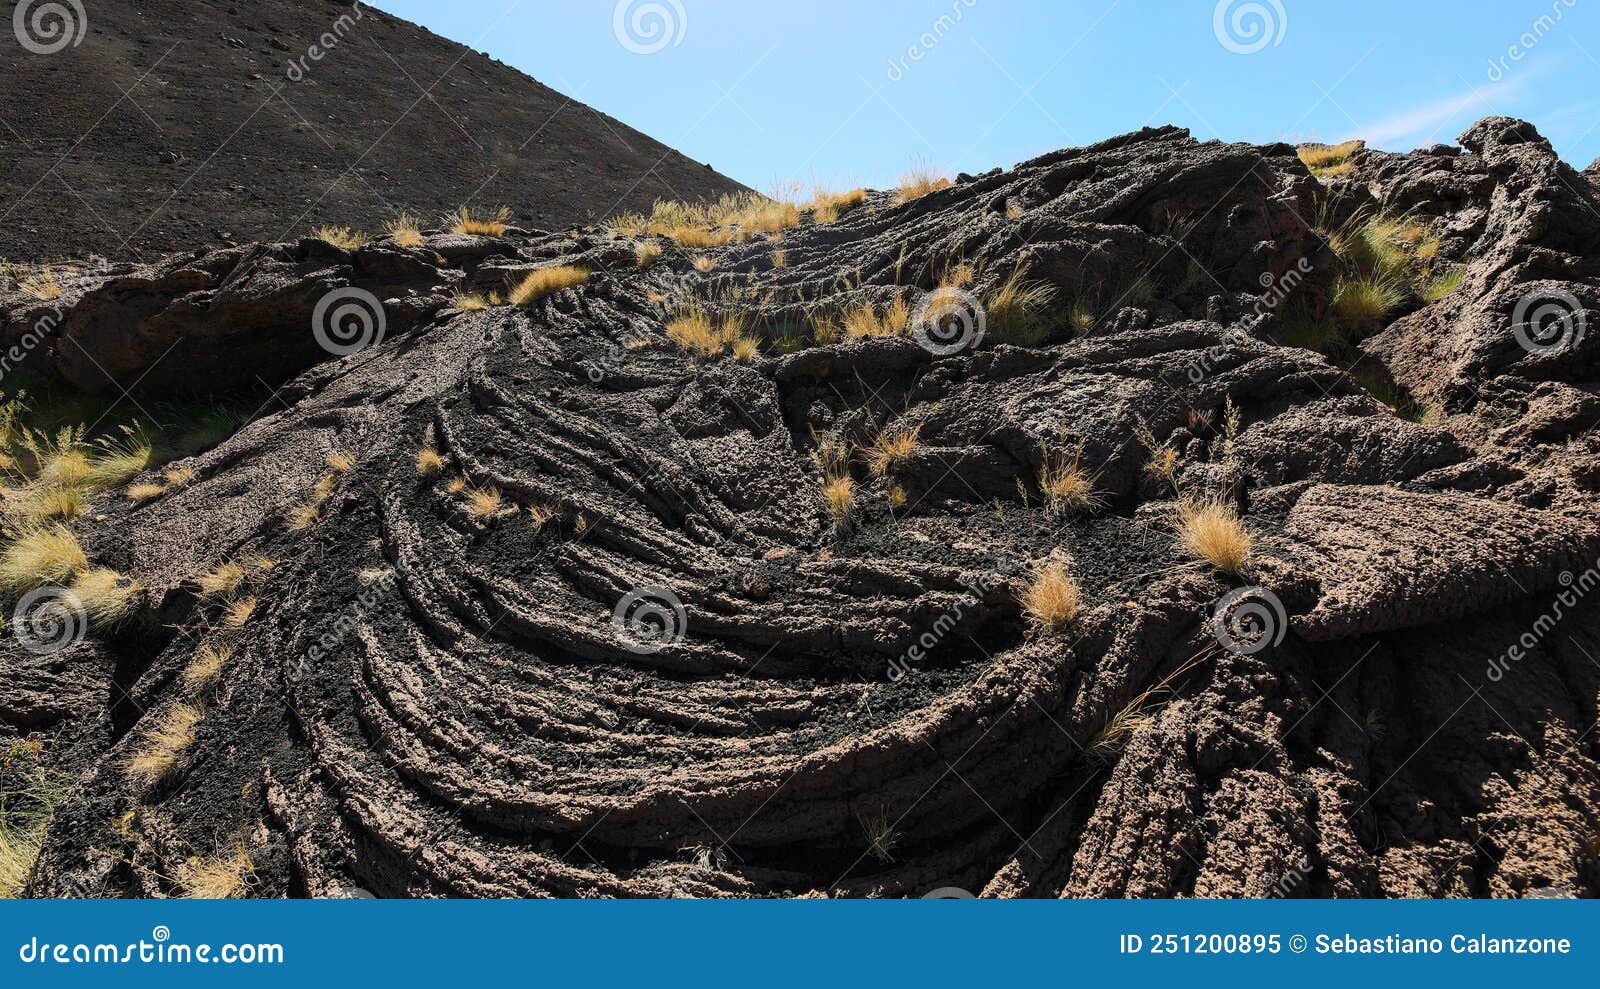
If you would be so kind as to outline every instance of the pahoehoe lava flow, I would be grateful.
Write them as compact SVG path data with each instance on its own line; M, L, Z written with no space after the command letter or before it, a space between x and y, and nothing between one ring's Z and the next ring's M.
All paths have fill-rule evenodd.
M1154 128L971 177L909 200L876 192L835 220L699 248L602 226L481 236L430 232L413 248L383 237L349 251L315 239L187 253L68 278L56 303L0 294L8 346L55 306L66 314L31 359L85 391L125 381L196 394L286 380L236 435L185 462L193 480L142 500L99 494L74 524L89 559L143 582L145 615L47 656L6 641L0 654L0 737L39 737L70 782L27 890L44 896L165 896L195 850L240 846L257 896L920 896L946 886L998 897L1597 895L1600 891L1600 613L1587 597L1599 556L1600 175L1567 167L1530 124L1497 116L1474 125L1455 147L1403 154L1361 150L1349 174L1319 182L1289 146L1199 142L1177 127ZM1460 274L1449 290L1399 306L1339 360L1293 344L1293 302L1329 294L1346 261L1326 233L1374 216L1402 216L1430 239L1430 265ZM793 343L823 313L925 302L959 267L969 296L990 301L1016 271L1052 289L1053 327L1035 340L1005 340L991 302L989 333L947 354L906 333ZM1176 540L1182 497L1202 494L1239 512L1256 542L1240 576L1197 562ZM386 330L372 346L332 359L310 332L317 301L343 287L381 299ZM1215 604L1248 586L1282 605L1281 633L1245 649L1219 642ZM687 295L706 319L742 322L754 352L696 356L668 337L667 323ZM1057 628L1031 620L1019 601L1038 564L1055 559L1082 585L1078 616ZM558 264L587 269L588 280L521 305L459 305ZM1518 303L1531 296L1572 300L1561 346L1520 346ZM1091 475L1096 497L1076 512L1053 505L1039 483L1065 455ZM158 773L129 771L182 706L196 714L188 739ZM830 517L819 482L843 470L855 499L849 525ZM197 575L244 560L233 604L201 591ZM855 456L885 435L915 436L896 457ZM224 662L203 686L185 673L207 648ZM623 610L647 608L645 642Z

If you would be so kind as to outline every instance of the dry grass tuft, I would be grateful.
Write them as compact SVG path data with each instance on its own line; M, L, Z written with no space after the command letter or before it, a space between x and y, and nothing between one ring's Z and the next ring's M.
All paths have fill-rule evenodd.
M429 477L438 473L443 469L445 462L438 450L431 446L425 446L419 450L416 456L416 468L419 474L424 477Z
M0 555L0 588L14 593L21 593L46 584L63 582L89 568L86 556L72 529L58 523L26 523L13 530L13 540Z
M489 236L503 236L511 217L511 210L507 207L502 207L489 217L475 216L467 206L463 205L445 219L451 232L458 234Z
M27 742L17 742L0 754L0 768L6 771L12 789L0 796L0 899L14 899L22 896L39 854L46 829L65 790L64 781L36 764L41 748Z
M716 356L726 350L732 350L737 358L747 359L756 353L758 341L748 335L748 325L745 317L737 312L715 316L696 302L685 308L666 323L668 337L684 349L706 357Z
M200 647L182 672L181 679L186 688L193 692L199 692L208 688L217 678L232 655L232 647L204 645Z
M1187 499L1179 504L1179 544L1184 551L1206 561L1225 573L1239 574L1249 562L1253 547L1253 537L1246 528L1234 505L1214 498L1204 499Z
M904 336L909 330L911 311L909 304L904 298L898 298L880 312L869 305L861 305L846 311L842 317L842 328L844 336L851 339Z
M244 583L248 575L248 570L244 563L237 560L231 560L220 564L212 570L199 576L196 580L200 595L204 597L217 597L230 596L237 592Z
M944 172L928 164L918 163L907 170L900 178L897 191L897 201L903 203L916 199L931 192L947 188L953 184L952 179Z
M163 478L169 488L181 488L192 482L197 475L195 469L188 467L168 468L163 473Z
M357 459L355 455L343 449L336 449L328 454L326 461L327 466L335 472L342 473L353 469L357 463Z
M697 255L693 260L693 266L695 270L704 273L714 270L717 266L716 261L711 257L707 255Z
M61 297L64 291L54 272L48 269L44 269L21 279L18 284L19 290L41 301L51 301Z
M233 600L223 612L223 623L233 628L241 628L250 620L257 606L257 599L253 596Z
M1056 289L1048 283L1029 280L1024 269L1018 267L984 302L987 315L987 332L1002 342L1024 345L1035 345L1043 341L1050 331L1049 309L1056 296Z
M1331 178L1348 173L1354 166L1352 159L1355 153L1363 149L1366 142L1359 140L1353 140L1334 145L1313 143L1300 146L1297 150L1298 157L1312 173L1320 178Z
M855 481L847 474L837 476L824 476L821 489L825 506L836 526L842 528L847 527L853 516L855 503Z
M1145 464L1145 472L1152 477L1171 483L1174 477L1179 458L1178 450L1169 446L1162 446L1151 453L1151 457Z
M537 502L529 505L527 509L529 514L535 522L536 527L542 527L562 515L562 509L558 504L547 502Z
M93 568L79 575L71 585L70 590L93 622L104 625L114 625L129 618L138 611L142 603L145 587L143 583L108 568Z
M918 447L920 427L910 427L881 432L867 451L868 465L874 475L881 477L887 474L894 464L912 455Z
M391 238L401 247L421 247L424 242L418 221L408 213L403 213L398 217L388 223L386 229Z
M254 874L254 866L247 845L241 840L232 846L213 855L192 857L177 868L174 880L184 899L220 900L240 898L247 892L250 880Z
M198 726L205 716L205 709L197 703L180 703L167 709L152 728L144 736L142 746L129 755L126 761L126 769L133 779L147 787L155 784L167 776L177 765L195 740Z
M1034 576L1021 595L1020 602L1025 612L1039 625L1054 628L1068 624L1077 616L1081 603L1081 589L1063 562L1051 560L1036 567Z
M866 189L858 188L840 192L819 188L813 190L812 200L801 208L810 208L814 223L829 223L837 221L843 214L865 203L867 196Z
M887 806L883 806L860 820L868 842L868 853L881 862L893 862L893 852L899 843L900 835L894 828L889 815Z
M481 488L468 488L467 493L467 511L473 518L488 519L496 516L504 509L504 499L499 490L492 486Z
M513 305L526 306L555 293L587 282L591 274L588 269L569 265L560 265L535 270L526 275L510 292L509 300Z
M127 499L136 503L141 503L153 500L167 492L167 488L162 485L151 483L142 483L129 486L125 493Z
M658 260L664 254L664 246L658 241L641 241L635 245L634 250L636 262L640 268L646 267Z
M1341 276L1336 280L1333 297L1333 308L1339 317L1358 328L1371 328L1383 322L1389 314L1406 302L1406 288L1399 280L1383 275L1359 276Z
M370 241L368 235L343 226L324 225L313 230L313 236L333 246L346 250L355 250L365 246Z
M1040 488L1051 508L1061 511L1075 510L1082 511L1092 510L1100 504L1101 498L1094 489L1099 476L1083 468L1081 461L1083 447L1081 443L1070 456L1060 451L1045 450L1039 481Z

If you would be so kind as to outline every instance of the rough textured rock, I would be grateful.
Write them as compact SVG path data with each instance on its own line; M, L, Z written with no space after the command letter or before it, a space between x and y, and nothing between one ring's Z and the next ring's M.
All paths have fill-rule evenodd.
M1600 780L1595 730L1600 641L1591 364L1516 360L1481 320L1521 287L1551 279L1586 292L1597 227L1581 214L1583 182L1515 121L1486 121L1468 133L1463 154L1361 155L1354 182L1419 208L1461 233L1462 289L1383 332L1369 349L1403 384L1447 403L1442 424L1405 421L1319 354L1275 345L1249 315L1263 286L1327 249L1304 223L1323 193L1288 148L1200 143L1168 127L1054 154L901 204L880 193L836 223L785 231L783 267L761 239L710 250L710 277L676 246L645 269L631 263L631 242L604 230L338 253L304 242L181 258L75 285L45 365L89 385L63 345L98 350L130 374L168 339L214 356L205 373L226 377L228 350L294 377L244 430L191 462L195 481L141 506L103 497L78 526L91 558L146 581L151 612L142 623L41 662L12 647L0 654L0 726L36 736L77 782L53 823L31 891L47 895L168 895L173 862L239 834L252 850L255 896L919 895L950 885L993 896L1504 896L1600 893ZM991 337L940 355L910 337L848 341L786 353L772 341L815 309L924 293L959 258L977 264L980 297L1020 264L1095 314L1094 326L1021 347ZM194 697L179 675L203 643L233 647L191 746L154 787L131 781L125 763L165 711ZM1241 580L1190 562L1174 544L1175 488L1242 504L1260 550ZM917 428L919 449L878 476L857 465L857 523L835 532L819 498L816 438L830 430L863 445L887 427ZM381 344L334 360L308 347L307 301L349 284L412 303ZM755 308L768 341L751 360L693 358L666 340L662 304L689 285L719 312ZM591 266L590 282L523 308L454 309L453 293L558 260ZM1065 629L1032 628L1016 601L1030 562L1064 556L1083 585L1084 611ZM1244 584L1275 594L1285 612L1263 648L1227 649L1212 611ZM276 563L249 578L257 610L233 632L193 579L220 560L262 555ZM1040 499L1039 469L1064 450L1097 472L1098 509L1062 515ZM646 592L680 636L643 644L619 633L612 617ZM332 489L313 526L295 531L283 519L327 475ZM474 517L453 480L502 493L502 511ZM1179 453L1170 483L1147 471L1155 447ZM430 443L447 461L441 474L419 475L415 454ZM353 452L355 467L328 475L331 451Z

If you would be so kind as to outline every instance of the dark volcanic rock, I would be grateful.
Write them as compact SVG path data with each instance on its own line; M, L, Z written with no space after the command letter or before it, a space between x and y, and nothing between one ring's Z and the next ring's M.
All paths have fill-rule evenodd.
M1334 193L1409 205L1458 238L1446 260L1467 266L1462 288L1375 336L1366 357L1445 414L1409 422L1320 355L1273 343L1274 321L1248 317L1265 285L1331 259L1305 223L1326 194L1287 148L1200 143L1169 127L1050 155L903 203L879 193L835 223L786 230L780 266L763 239L631 264L632 240L599 229L338 252L316 243L242 247L96 275L70 286L45 364L87 386L94 377L69 348L179 388L185 366L227 383L306 366L252 424L187 465L194 480L141 504L100 497L77 525L93 559L145 582L151 611L136 629L90 639L48 663L9 644L0 653L0 732L31 733L77 782L57 815L30 890L41 895L168 895L175 866L224 835L244 835L259 896L919 895L949 885L997 896L1510 896L1600 892L1600 774L1595 745L1600 617L1596 610L1597 383L1589 344L1537 360L1507 340L1504 315L1519 293L1551 286L1593 299L1593 188L1517 121L1489 120L1469 132L1463 154L1363 155ZM945 353L905 337L780 346L807 318L856 303L924 302L943 272L964 259L978 268L969 290L984 298L1021 264L1054 287L1055 332L1027 346L1004 342L1002 325ZM1259 552L1238 580L1192 563L1174 544L1175 491L1243 505ZM876 470L857 458L855 525L836 532L819 496L818 443L830 432L864 447L887 429L916 430L917 450ZM380 344L337 359L307 344L319 294L361 287L406 311ZM687 285L716 313L754 316L764 345L747 360L691 357L666 338L667 311ZM521 307L460 312L452 297L558 261L591 267L589 283ZM1083 613L1063 630L1034 627L1017 604L1031 562L1065 558L1083 586ZM194 740L153 784L133 779L127 762L177 704L205 703ZM1213 611L1251 585L1283 606L1261 648L1225 648ZM1064 515L1041 498L1040 471L1066 453L1096 473L1096 510ZM222 560L259 558L245 589L256 609L236 628L193 581ZM202 646L228 647L224 675L197 689L181 673ZM626 619L643 614L675 634L641 639ZM437 474L418 470L426 449L445 461ZM174 342L193 364L156 360Z

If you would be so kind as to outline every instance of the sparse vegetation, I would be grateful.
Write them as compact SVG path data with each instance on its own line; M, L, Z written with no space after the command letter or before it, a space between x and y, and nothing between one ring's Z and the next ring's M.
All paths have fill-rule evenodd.
M707 255L701 255L694 256L693 263L694 270L704 273L709 272L715 269L717 265L715 259Z
M419 474L424 477L430 477L440 472L444 466L444 459L437 449L432 446L425 446L416 453L416 467Z
M500 491L492 486L467 488L467 513L476 519L490 519L500 514L504 507L504 500Z
M878 861L886 863L893 861L893 853L898 846L900 839L900 835L890 818L887 806L885 805L859 819L865 833L869 854Z
M1040 489L1050 507L1058 511L1087 511L1098 507L1102 499L1094 489L1099 477L1082 466L1082 443L1071 454L1047 448L1042 453L1043 462L1038 481Z
M949 175L929 164L919 163L909 168L900 178L897 189L897 201L902 203L914 200L935 191L950 187L953 183Z
M1078 614L1081 601L1081 590L1076 580L1069 572L1064 562L1052 559L1036 567L1033 577L1021 595L1020 602L1026 614L1042 627L1057 628L1069 624Z
M367 234L342 226L325 225L313 229L313 236L333 246L346 250L355 250L365 246L370 240Z
M1428 303L1436 302L1451 294L1461 285L1463 278L1463 271L1459 268L1431 278L1423 286L1421 292L1422 300Z
M49 269L42 269L22 278L17 285L21 291L41 301L52 301L61 297L65 292L54 272Z
M1179 502L1179 543L1184 551L1207 562L1225 573L1239 575L1250 561L1254 540L1232 504L1215 498L1191 498Z
M196 739L198 726L205 716L205 709L197 703L177 703L166 709L141 739L142 744L127 757L126 767L130 777L148 788L164 779L177 765Z
M241 628L250 620L257 606L257 600L254 596L250 596L231 601L224 610L222 617L225 625L232 628Z
M225 645L202 645L195 653L181 674L181 679L186 689L197 693L206 689L215 681L232 655L232 647Z
M241 838L213 855L190 857L176 871L174 881L184 898L217 900L239 898L248 890L250 880L255 871L249 849Z
M0 769L20 783L15 789L0 794L0 899L13 899L22 895L38 857L45 831L64 792L64 781L55 773L40 766L38 761L40 748L21 741L0 754Z
M13 593L21 593L46 584L60 584L88 569L88 561L76 536L69 527L58 523L24 523L11 531L12 541L0 555L0 589Z
M881 432L867 450L867 459L869 467L874 475L881 477L887 475L894 464L912 455L919 446L919 426L895 428Z
M591 272L583 267L568 265L559 265L534 270L522 278L509 294L509 300L513 305L526 306L558 292L587 282Z
M488 216L475 215L468 206L463 205L447 218L448 229L453 233L460 234L498 237L504 235L511 217L511 210L507 207L502 207Z
M248 570L244 563L237 560L228 560L196 578L196 583L201 596L213 598L232 596L242 587L248 575Z
M424 242L418 221L408 213L404 213L388 223L386 227L387 232L397 245L410 248L422 246Z
M104 567L91 569L81 574L73 581L70 590L82 606L90 621L102 625L115 625L129 618L138 611L143 601L144 585L114 570Z
M748 325L743 314L732 312L714 315L700 303L692 302L666 323L668 337L683 348L701 356L711 357L731 350L738 359L747 359L755 354L759 342L748 335Z
M659 259L664 254L664 248L660 241L641 241L635 245L634 250L636 262L640 268L647 267Z
M331 470L341 473L350 471L357 465L357 459L355 455L346 450L336 449L328 454L326 461L327 465Z
M866 304L853 307L843 312L841 328L844 336L851 339L904 336L910 328L911 307L904 297L896 299L880 310Z
M985 301L988 333L1001 342L1023 345L1038 345L1048 336L1052 328L1049 316L1050 307L1056 296L1056 289L1047 283L1028 280L1025 270L1020 267L1013 271Z
M1297 149L1298 156L1310 171L1319 178L1326 179L1346 174L1354 167L1353 156L1365 147L1365 142L1360 140L1352 140L1333 145L1310 143L1302 145Z

